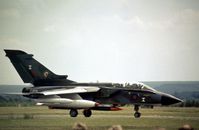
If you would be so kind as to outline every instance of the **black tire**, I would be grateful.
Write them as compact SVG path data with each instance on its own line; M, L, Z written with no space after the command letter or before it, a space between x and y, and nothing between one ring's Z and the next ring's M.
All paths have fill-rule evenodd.
M71 109L70 112L70 116L73 117L77 117L78 113L79 112L75 109Z
M88 110L84 110L83 113L85 117L90 117L92 114L92 112L89 108Z
M140 118L141 117L141 113L137 112L135 112L134 115L135 118Z

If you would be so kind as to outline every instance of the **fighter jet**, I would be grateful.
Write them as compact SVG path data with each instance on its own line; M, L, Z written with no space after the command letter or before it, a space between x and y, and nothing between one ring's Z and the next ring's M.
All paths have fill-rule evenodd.
M24 83L29 83L33 86L23 88L21 95L28 98L33 99L36 103L36 105L42 105L47 106L51 109L69 109L70 117L78 117L78 109L83 109L83 115L86 117L90 117L92 114L92 110L113 111L123 110L121 107L127 104L131 104L134 105L134 117L138 118L142 115L139 111L139 107L143 105L169 105L181 102L183 101L173 96L156 90L142 83L135 83L131 84L127 83L126 84L112 83L81 83L74 81L70 80L67 75L57 75L33 58L33 55L20 50L9 50L5 50L6 55L10 60L13 65L20 76Z

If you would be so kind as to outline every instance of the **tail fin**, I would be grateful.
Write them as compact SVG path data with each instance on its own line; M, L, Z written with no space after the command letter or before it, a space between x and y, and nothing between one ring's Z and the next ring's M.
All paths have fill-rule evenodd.
M27 54L27 53L20 50L4 50L6 53L6 55L10 60L13 65L24 82L25 83L29 83L36 84L38 80L41 84L44 81L51 81L52 84L52 81L56 80L57 83L57 80L61 81L65 80L66 81L72 82L74 81L67 80L67 75L57 75L55 74L40 63L36 60L34 59L32 54Z

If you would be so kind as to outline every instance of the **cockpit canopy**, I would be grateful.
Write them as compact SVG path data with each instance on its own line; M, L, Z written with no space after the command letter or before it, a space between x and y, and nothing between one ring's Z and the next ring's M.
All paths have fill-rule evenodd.
M130 88L138 90L145 90L156 91L156 90L152 88L145 84L141 83L135 83L131 84L127 84L129 85L125 87L130 87Z
M154 91L158 91L154 89L145 84L141 83L135 83L129 84L131 83L126 83L124 84L114 84L115 87L123 87L135 90L145 90Z

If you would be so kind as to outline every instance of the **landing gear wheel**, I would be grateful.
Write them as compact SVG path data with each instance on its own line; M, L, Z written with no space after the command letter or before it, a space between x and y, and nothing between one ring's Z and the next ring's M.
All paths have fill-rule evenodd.
M141 114L142 113L136 112L134 114L135 119L136 118L140 118Z
M85 110L84 109L83 113L85 117L90 117L92 115L92 111L89 109Z
M135 113L134 114L135 119L136 118L140 118L141 114L139 111L139 105L135 105L134 108Z
M70 112L70 116L73 117L77 117L78 113L79 112L75 109L71 109Z

